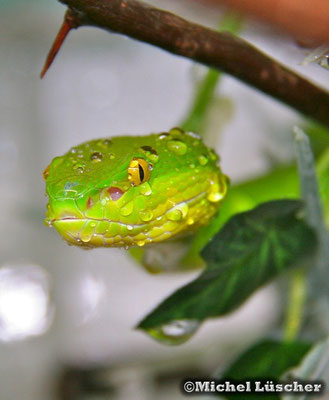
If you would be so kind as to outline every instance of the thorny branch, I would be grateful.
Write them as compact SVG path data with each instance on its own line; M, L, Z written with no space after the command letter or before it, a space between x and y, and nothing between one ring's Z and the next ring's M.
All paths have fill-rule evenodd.
M137 0L59 0L69 6L65 20L47 60L43 75L49 66L69 30L81 26L96 26L112 32L123 34L135 39L154 45L175 54L189 58L205 65L225 72L269 95L285 103L301 113L329 126L329 93L311 83L261 52L245 41L225 32L220 33L185 20L169 12L157 9Z

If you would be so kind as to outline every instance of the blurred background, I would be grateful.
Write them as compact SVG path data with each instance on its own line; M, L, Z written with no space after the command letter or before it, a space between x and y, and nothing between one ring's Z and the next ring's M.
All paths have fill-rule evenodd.
M54 0L0 0L0 7L0 272L0 400L105 399L123 400L182 399L178 385L182 379L191 376L209 376L248 344L271 331L280 317L280 303L273 285L259 292L244 306L229 317L206 322L189 342L178 347L167 347L133 328L153 307L177 288L193 278L195 273L163 275L150 275L132 261L123 249L100 249L89 251L67 246L54 231L43 224L46 202L42 172L52 158L65 152L72 146L94 138L125 134L133 135L164 131L179 124L185 117L193 97L195 85L205 71L202 67L153 47L93 28L82 28L70 34L55 62L42 81L38 78L46 55L62 21L65 7ZM291 127L301 119L293 111L231 78L225 76L218 87L218 97L210 116L208 143L215 146L222 159L222 169L236 182L260 174L270 167L272 162L281 162L293 159ZM327 72L316 65L299 66L305 55L295 44L294 40L255 21L247 21L241 35L246 39L285 64L329 88ZM149 2L207 26L216 27L223 13L220 8L199 3L195 0L160 0Z

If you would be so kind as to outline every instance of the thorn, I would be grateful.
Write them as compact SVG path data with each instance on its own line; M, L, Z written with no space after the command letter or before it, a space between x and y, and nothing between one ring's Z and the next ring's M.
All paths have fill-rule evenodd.
M40 77L42 79L53 62L54 59L61 47L64 41L71 29L78 28L81 24L81 23L77 16L69 9L68 9L64 16L64 20L60 29L50 50L48 54L43 68L41 72Z

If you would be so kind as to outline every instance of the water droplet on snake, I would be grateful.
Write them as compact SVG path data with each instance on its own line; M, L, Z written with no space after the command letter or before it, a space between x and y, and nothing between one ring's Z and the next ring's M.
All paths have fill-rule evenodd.
M184 134L184 132L181 128L177 127L173 127L175 128L170 129L169 133L172 135L180 135Z
M152 191L151 187L148 182L145 182L139 186L140 193L146 196L151 195Z
M133 211L134 205L132 201L131 201L127 203L122 207L121 206L120 212L122 216L127 216L131 215Z
M212 150L210 150L209 153L211 160L215 161L219 159L218 155Z
M99 152L93 152L90 156L90 160L94 163L96 163L101 162L103 158L103 154Z
M178 155L182 155L186 154L187 150L187 145L183 142L181 140L177 140L173 139L173 140L168 141L167 145L168 149Z
M161 140L165 139L169 137L169 134L165 132L163 134L162 132L159 136L160 141Z
M143 210L139 212L140 217L143 221L147 222L151 220L152 220L153 216L153 212L150 210Z
M158 154L155 149L150 146L143 146L139 149L151 162L155 163L157 162L159 158Z
M180 203L172 208L171 210L166 213L167 218L172 221L178 221L186 217L188 213L189 209L189 207L187 203Z
M224 175L222 175L218 183L212 183L207 198L210 202L217 202L221 200L225 197L227 190L227 177Z
M209 160L208 160L207 156L203 155L199 155L198 160L200 164L201 165L203 166L207 164Z

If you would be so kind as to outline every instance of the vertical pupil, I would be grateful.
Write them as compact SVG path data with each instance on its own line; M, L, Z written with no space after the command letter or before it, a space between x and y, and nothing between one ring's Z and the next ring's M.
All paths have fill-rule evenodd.
M142 166L140 165L142 164L138 164L139 170L140 181L143 182L144 178L145 174L144 176L144 171Z

